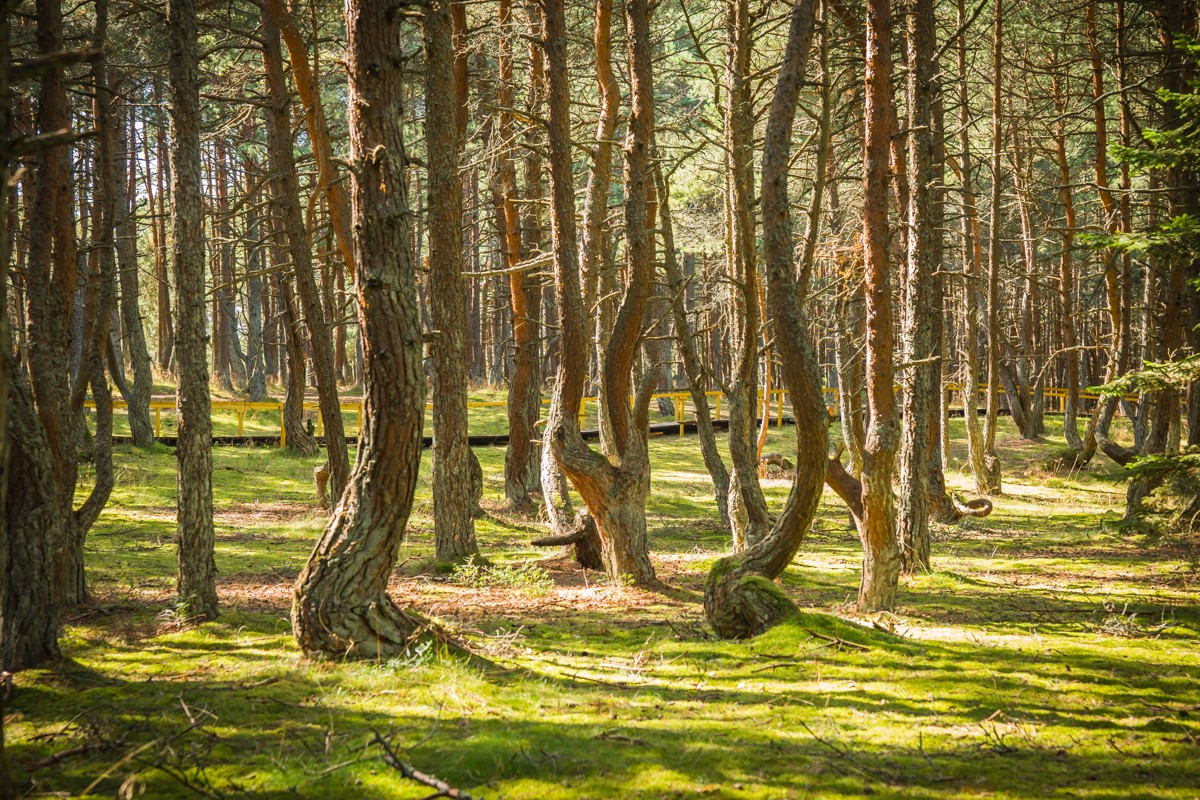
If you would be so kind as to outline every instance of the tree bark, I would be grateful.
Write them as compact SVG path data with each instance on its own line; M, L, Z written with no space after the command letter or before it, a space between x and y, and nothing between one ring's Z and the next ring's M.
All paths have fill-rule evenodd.
M264 9L273 20L281 33L289 54L292 73L301 102L304 107L306 127L318 168L318 186L327 199L330 217L344 263L353 273L355 265L349 218L349 206L333 160L333 151L319 87L308 59L308 48L301 36L294 20L284 5L283 0L265 0Z
M891 95L891 37L890 7L887 0L867 0L864 177L864 252L868 426L863 452L861 537L864 545L863 571L858 600L860 610L894 610L901 559L896 535L894 501L891 482L900 431L895 405L893 356L894 342L888 249L889 229L887 207Z
M278 31L273 13L263 13L264 65L271 105L265 115L268 143L268 152L272 173L272 190L296 281L296 286L313 364L330 468L329 486L333 498L340 497L348 481L349 465L333 353L333 339L322 301L311 256L311 242L300 211L298 174L292 151L293 146L288 111L291 101L284 78Z
M212 481L211 410L206 353L203 206L201 187L198 29L195 0L168 0L170 103L172 126L170 156L172 179L172 257L176 288L175 360L178 374L177 402L178 520L178 594L189 618L214 619L218 614L215 574Z
M812 0L797 0L792 11L787 46L771 106L764 147L762 172L763 260L768 286L768 300L776 323L783 378L789 390L796 424L797 458L795 477L785 507L768 533L742 553L719 560L707 577L705 593L705 615L719 636L733 639L756 635L797 610L790 600L772 583L791 562L813 518L823 490L828 419L822 396L817 360L804 309L809 265L803 265L798 276L792 260L793 245L788 193L788 167L791 155L791 136L798 97L813 36L814 13ZM818 203L821 193L817 191L812 202ZM809 236L817 234L814 226L810 225Z
M125 107L122 97L123 84L115 88L113 113L115 156L114 204L116 211L116 254L120 284L120 311L122 350L128 355L132 368L133 378L123 398L127 405L131 438L135 446L147 447L153 444L154 431L149 407L153 386L153 368L146 341L142 316L140 311L138 266L135 249L137 230L135 214L130 202L128 186L135 171L130 145L133 135L127 137L124 123Z
M46 497L43 490L54 485L50 457L28 387L19 377L10 343L8 313L0 314L0 378L4 382L0 397L0 506L5 510L0 522L0 668L10 671L36 666L61 658L58 642L58 607L54 596L52 528L47 524L55 506L52 497ZM10 264L8 206L12 193L7 190L13 132L9 78L9 13L16 5L10 0L0 3L0 59L0 182L5 188L0 194L0 263ZM7 800L15 797L0 739L0 796ZM0 308L8 309L7 280L0 282ZM4 726L0 719L0 737Z
M541 286L539 281L518 266L522 259L521 224L516 205L516 177L512 145L514 137L511 109L513 105L512 31L511 0L498 0L497 19L500 30L498 45L498 136L500 141L493 192L500 243L500 262L503 269L510 270L507 281L510 303L514 352L507 405L510 438L505 456L505 494L510 510L528 514L534 508L530 495L546 488L540 476L543 447L536 427L541 410ZM556 502L547 495L548 508ZM551 514L552 525L557 518Z
M431 345L433 410L433 455L432 485L436 558L445 562L459 562L479 554L474 527L476 501L472 493L478 464L468 442L467 413L466 285L463 276L462 226L463 216L460 168L461 148L458 95L454 87L454 47L449 0L432 0L424 9L425 81L425 120L428 168L429 289L433 340Z
M147 135L144 155L147 181L147 191L152 213L151 225L155 262L156 294L157 304L156 347L157 365L161 374L168 374L172 372L174 361L174 325L172 315L166 236L166 203L164 175L169 169L169 159L166 127L156 114L155 136L156 150L156 165L154 169L154 191L150 192L150 168L149 139ZM157 107L162 108L161 83L154 81L154 100ZM157 197L157 209L153 204Z
M986 359L987 363L986 384L986 406L984 430L984 457L989 460L989 471L994 470L994 484L991 488L993 493L1000 493L1000 463L996 451L1001 371L1000 271L1002 250L1000 227L1001 221L1001 161L1003 149L1001 105L1002 92L1003 26L1002 0L994 0L993 33L991 191L991 203L989 223L989 247L986 302Z
M979 316L978 285L982 277L982 244L974 189L970 139L971 119L968 88L966 33L967 18L964 0L958 0L957 19L959 34L957 41L957 81L959 93L960 120L959 131L960 164L959 175L963 195L962 234L964 253L963 275L964 289L964 353L963 407L969 455L977 492L984 495L1001 492L1000 461L987 453L978 414L979 370Z
M646 431L650 390L644 381L631 411L628 404L632 369L642 331L642 322L654 275L647 231L649 156L653 131L652 75L650 53L650 13L647 0L631 0L626 7L631 83L631 114L626 141L626 251L628 279L618 315L601 364L601 390L607 397L607 411L618 452L607 458L591 450L580 437L577 415L582 399L588 352L579 282L570 133L570 96L566 56L566 33L562 0L547 0L544 5L546 50L549 84L549 132L555 286L561 341L561 359L546 431L554 456L598 523L606 572L612 578L651 588L659 585L650 562L646 536L645 505L650 486Z
M674 239L674 228L670 205L669 188L662 174L661 165L654 166L658 198L659 226L663 243L663 262L667 280L674 337L680 352L683 369L693 406L701 452L706 467L713 481L718 512L723 525L730 526L728 503L729 491L729 475L718 448L701 366L695 348L692 332L688 323L685 303L686 293L683 276L677 261Z
M1079 357L1075 325L1074 292L1074 274L1072 259L1076 226L1076 217L1071 186L1071 174L1066 152L1065 116L1069 101L1056 68L1056 61L1052 61L1052 88L1057 114L1055 125L1055 149L1059 175L1060 196L1064 215L1061 237L1062 241L1059 263L1059 292L1061 307L1061 321L1062 343L1066 365L1064 413L1063 424L1069 458L1072 463L1086 450L1078 432L1077 421L1079 406Z
M771 529L771 520L758 478L758 456L755 430L758 411L758 367L762 310L760 306L756 227L754 221L754 134L755 120L751 73L752 35L749 0L729 0L726 11L726 28L729 41L725 76L727 99L724 111L727 170L727 231L730 301L727 308L731 378L726 390L728 402L728 442L731 462L728 503L734 550L738 552L759 542Z
M259 205L261 194L257 190L249 201L246 213L246 245L245 249L246 271L247 347L247 397L253 403L267 400L266 347L264 331L264 295L265 249L262 243L265 238L266 221ZM260 172L249 156L244 156L243 166L248 186ZM254 138L254 128L247 124L246 138Z
M387 583L405 535L418 476L421 453L424 392L421 327L416 304L415 264L409 249L411 218L406 196L407 161L402 133L403 82L395 51L402 19L385 0L346 0L349 91L349 124L352 149L354 246L358 273L354 280L364 352L363 425L357 459L349 486L296 584L292 614L294 630L302 651L312 656L386 659L399 655L430 628L414 614L399 609L387 594Z
M933 308L935 239L942 232L933 228L933 193L940 189L933 162L933 107L936 37L933 0L908 0L906 7L907 29L907 65L908 149L909 183L908 244L905 265L902 353L906 367L902 375L904 425L900 452L897 533L905 573L930 571L929 476L933 468L934 429L940 385L934 385L935 361L941 355L934 350L933 319L940 315L940 307Z

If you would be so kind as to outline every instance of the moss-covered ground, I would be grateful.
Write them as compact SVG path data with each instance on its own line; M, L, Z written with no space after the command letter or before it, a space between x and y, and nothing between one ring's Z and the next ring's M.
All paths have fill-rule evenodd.
M312 500L311 471L318 459L296 459L267 448L217 448L215 455L217 554L224 615L216 622L191 627L173 609L175 472L170 450L117 449L117 492L87 542L93 603L66 614L64 664L16 675L8 709L9 756L17 775L40 796L376 799L428 797L434 790L405 779L380 760L379 734L411 765L486 798L664 798L981 797L1192 798L1200 796L1200 632L1196 552L1186 540L1166 537L1150 543L1113 528L1125 498L1120 470L1102 461L1081 474L1055 475L1041 465L1063 446L1060 430L1038 443L1021 442L1007 427L1002 434L1006 489L991 517L935 529L934 573L904 580L897 614L869 619L854 615L860 544L832 494L782 584L804 615L748 643L713 640L703 621L701 593L706 570L727 548L695 439L658 437L651 444L654 472L649 514L654 563L672 590L658 595L615 586L527 543L542 526L503 511L502 448L481 449L490 515L477 524L481 547L492 564L443 575L429 569L432 528L426 461L414 519L391 587L397 599L439 615L495 667L448 663L425 651L391 663L315 663L302 658L289 632L290 588L326 518ZM956 421L950 484L969 495L969 479L961 471L962 425ZM787 427L773 431L769 448L788 455L795 443ZM770 480L770 502L781 505L788 484Z

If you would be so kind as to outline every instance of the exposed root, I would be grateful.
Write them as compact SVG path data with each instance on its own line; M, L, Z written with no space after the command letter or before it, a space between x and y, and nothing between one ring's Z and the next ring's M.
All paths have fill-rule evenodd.
M990 515L994 509L992 501L987 498L976 498L963 501L951 493L951 499L953 503L955 515L955 520L965 517L976 517L981 518Z
M586 569L599 570L603 569L603 562L601 556L601 542L594 518L588 514L577 514L572 528L564 534L540 538L532 541L531 545L539 547L574 546L574 556L577 563Z
M411 656L432 648L434 653L473 659L477 658L441 625L411 609L400 609L386 594L354 607L326 605L311 607L300 605L294 609L293 626L302 649L310 656L351 659L378 660Z

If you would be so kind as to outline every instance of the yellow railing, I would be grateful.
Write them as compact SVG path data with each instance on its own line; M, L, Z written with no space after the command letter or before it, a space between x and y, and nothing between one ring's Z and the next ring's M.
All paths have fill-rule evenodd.
M245 422L248 413L256 411L276 412L280 415L279 430L280 447L286 446L286 430L283 425L284 403L277 401L254 402L246 401L214 400L211 404L213 411L233 411L237 422L237 436L244 436ZM653 394L650 399L669 398L674 405L674 421L679 424L679 432L683 432L691 396L689 392L667 392ZM165 400L152 400L148 406L154 415L155 438L161 437L163 412L174 415L176 407L175 399ZM773 389L770 393L777 426L782 425L785 397L787 393L785 389ZM1047 387L1043 390L1045 398L1055 401L1056 410L1061 411L1067 396L1067 389ZM340 403L342 414L352 413L356 414L356 430L362 430L362 408L361 401ZM709 390L706 394L717 420L721 419L723 393ZM832 414L835 414L839 391L837 387L822 387ZM506 407L507 400L468 402L468 409ZM584 397L579 410L580 427L582 427L587 404L597 402L596 397ZM323 419L319 413L315 415L316 435L323 435ZM1101 395L1088 392L1079 392L1080 400L1097 400ZM319 404L314 401L305 401L304 410L319 410ZM956 384L946 384L945 391L961 393L962 387ZM113 399L113 409L123 409L128 407L124 401ZM84 406L94 410L94 402L88 401ZM759 404L764 399L761 389L758 393ZM980 394L984 395L987 389L980 387ZM426 403L426 409L432 409L432 403ZM542 405L548 405L550 400L545 398Z

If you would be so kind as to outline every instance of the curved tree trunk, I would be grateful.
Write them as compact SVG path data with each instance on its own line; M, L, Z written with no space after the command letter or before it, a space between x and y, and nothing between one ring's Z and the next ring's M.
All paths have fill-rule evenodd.
M679 348L684 373L692 401L702 457L714 484L715 499L722 524L729 526L728 493L729 475L718 448L702 372L688 321L685 303L686 289L675 251L673 220L671 215L669 189L657 162L654 168L658 199L659 226L663 243L663 262L667 280L674 337Z
M116 236L115 242L120 286L120 310L122 349L128 354L132 366L133 378L124 397L127 407L131 438L135 446L147 447L153 444L154 431L149 407L153 386L153 372L139 305L139 287L138 266L135 249L137 229L134 211L130 203L128 186L134 165L129 148L132 136L127 136L124 124L124 102L121 98L122 86L114 90L114 114L115 172L114 193Z
M728 175L726 205L730 300L727 310L731 372L728 388L728 442L731 462L728 504L734 551L741 551L765 537L771 528L771 520L758 478L758 451L755 431L758 412L758 374L760 325L763 317L758 295L759 285L756 226L754 220L754 116L751 67L752 37L749 0L730 0L726 13L726 28L729 41L725 76L727 96L724 112Z
M274 14L263 12L263 46L264 68L271 105L265 113L273 199L280 216L276 230L284 235L293 270L314 370L330 470L330 489L334 497L340 496L348 480L349 464L334 362L333 339L317 283L311 253L311 241L301 213L298 174L294 158L288 110L291 102L283 73L279 31Z
M354 246L358 273L354 279L364 351L363 423L358 454L349 485L295 586L292 614L294 630L303 652L315 656L388 659L402 653L427 628L417 616L399 609L387 594L387 583L404 537L417 481L421 454L424 389L421 329L416 302L415 266L409 246L411 218L406 199L406 158L402 132L403 83L395 54L402 19L385 0L346 0L350 134L354 164L353 197Z
M466 287L463 279L462 224L462 184L459 172L461 145L459 96L454 87L454 47L449 0L433 0L424 9L425 79L425 121L428 167L429 291L433 338L431 346L433 411L432 486L436 556L439 561L459 562L479 554L474 528L473 468L479 469L468 441L467 416Z
M177 580L179 597L189 616L202 619L216 618L218 611L215 577L211 446L212 430L206 347L203 207L201 187L198 29L195 0L168 0L168 24L170 40L169 64L172 130L171 142L173 261L176 283L175 359L179 381L177 392L178 431L176 452L178 464L177 494L179 555Z
M93 164L96 173L88 280L84 296L83 325L85 337L80 373L73 395L78 408L82 406L83 385L89 386L96 409L96 430L91 455L95 476L93 488L77 511L73 509L73 491L68 522L70 550L63 595L68 606L87 601L84 547L87 534L108 501L114 485L112 454L113 413L112 393L105 374L107 348L116 298L115 226L116 206L115 139L118 135L112 111L113 95L109 84L107 62L103 57L93 62L93 115L97 132ZM102 51L107 39L108 0L97 0L93 46Z
M606 572L610 577L648 588L659 585L648 555L644 507L650 488L646 430L650 389L644 380L631 412L627 400L647 302L652 290L653 270L648 233L649 152L653 133L653 109L648 0L631 0L626 7L631 73L631 116L626 143L626 247L628 282L601 365L601 391L605 393L616 452L607 458L591 450L580 437L577 414L582 399L588 352L578 266L570 133L570 100L566 54L566 31L562 0L548 0L545 4L545 38L549 83L549 133L554 255L561 342L558 376L546 431L554 455L598 523Z
M828 445L828 418L822 397L816 354L810 337L804 308L809 264L797 275L792 259L793 245L787 185L793 120L814 29L813 0L798 0L793 9L785 54L770 111L762 165L763 250L769 302L777 327L777 343L782 359L782 375L789 391L796 423L797 459L794 483L783 511L768 533L742 553L719 560L706 579L705 615L719 636L732 639L756 635L795 611L795 607L772 582L790 564L813 518L822 493L826 449ZM809 236L815 235L815 227L810 225Z
M527 514L534 508L530 495L546 489L540 475L543 461L542 437L536 429L541 410L541 282L518 267L522 259L521 223L516 204L517 185L513 151L514 130L510 110L513 106L512 0L498 0L497 21L500 30L497 57L498 138L499 144L492 190L500 249L500 264L507 270L514 352L507 405L510 438L505 456L505 494L510 510ZM547 493L547 506L555 504ZM550 514L551 524L555 524L556 516Z

